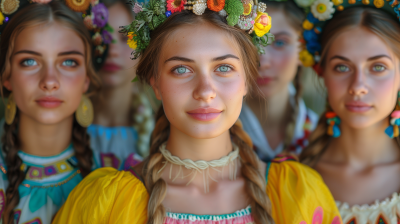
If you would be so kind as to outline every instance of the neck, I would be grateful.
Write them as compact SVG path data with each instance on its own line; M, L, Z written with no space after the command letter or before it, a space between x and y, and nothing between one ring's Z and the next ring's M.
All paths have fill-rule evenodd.
M40 156L53 156L59 154L67 148L71 142L73 121L73 115L56 124L46 124L40 123L21 113L19 122L18 135L20 139L21 143L21 150L29 154Z
M175 128L171 126L170 133L166 148L170 151L172 155L179 157L181 160L186 159L190 159L194 161L201 160L210 161L219 159L229 154L232 150L232 144L230 138L229 130L217 137L208 139L199 139L191 137L187 135Z
M120 86L113 88L105 88L100 92L98 97L94 97L93 102L95 111L96 111L93 123L108 127L113 126L128 126L132 125L132 115L131 111L132 105L132 97L133 83L130 82L125 85Z
M385 163L391 163L399 160L400 155L398 146L395 140L389 138L384 132L385 128L390 124L386 118L385 120L367 128L355 129L348 126L343 122L340 126L342 132L340 137L333 140L325 157L336 162L345 163L357 168L362 169L368 167Z
M280 128L285 127L288 119L287 118L290 110L289 110L291 106L289 100L290 96L288 86L284 87L280 91L273 95L269 97L264 98L260 97L254 97L248 100L247 104L251 109L261 123L271 128Z

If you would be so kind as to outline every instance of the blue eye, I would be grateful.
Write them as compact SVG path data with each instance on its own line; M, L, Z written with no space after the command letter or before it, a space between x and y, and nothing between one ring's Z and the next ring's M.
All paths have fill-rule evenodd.
M347 72L351 70L347 67L348 66L343 65L339 65L335 67L335 70L339 72Z
M185 67L181 66L182 67L177 67L179 68L174 69L174 72L180 75L190 72L190 70Z
M77 63L73 60L67 60L63 61L62 65L68 67L73 67L77 66Z
M223 65L219 67L215 70L218 72L228 72L232 70L232 68L231 67L226 65Z
M374 65L373 67L373 71L378 72L382 72L387 69L383 66L381 65Z
M286 42L282 40L276 40L273 42L274 46L279 48L285 46L286 44Z
M37 64L37 62L33 59L27 59L21 62L23 63L20 63L24 66L28 67L32 66L36 66Z

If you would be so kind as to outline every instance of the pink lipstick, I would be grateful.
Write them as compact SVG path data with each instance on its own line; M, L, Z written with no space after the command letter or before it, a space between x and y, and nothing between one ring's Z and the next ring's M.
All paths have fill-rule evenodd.
M59 106L63 103L63 101L55 97L49 96L45 96L47 97L43 97L35 101L42 107L49 108L55 108Z
M197 108L199 109L192 110L187 112L191 117L197 120L202 121L210 121L216 119L222 112L223 111L218 109L212 108Z
M363 113L369 111L372 107L372 106L366 103L359 101L352 101L345 104L346 109L350 111L350 112L359 113Z

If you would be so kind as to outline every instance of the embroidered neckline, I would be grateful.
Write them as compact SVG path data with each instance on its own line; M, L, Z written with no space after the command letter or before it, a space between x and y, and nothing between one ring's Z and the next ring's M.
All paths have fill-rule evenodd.
M379 208L380 207L387 206L393 203L398 204L396 203L400 203L400 194L396 192L394 193L393 193L391 197L387 197L386 199L381 201L377 200L376 200L374 204L370 205L369 204L357 205L349 206L349 204L345 202L336 201L336 204L340 211L345 210L349 210L353 212L364 211L373 211Z
M227 220L245 216L250 215L251 215L251 207L249 206L244 209L239 210L233 213L220 215L198 215L186 213L177 213L167 212L166 216L169 218L180 220L188 220L192 221L203 220L209 220L216 221Z
M161 172L170 162L171 166L170 167L169 178L172 179L172 169L173 165L179 166L179 170L175 177L173 178L172 182L178 178L180 174L182 178L193 176L187 184L188 185L193 181L197 174L197 171L203 175L204 185L204 189L205 193L209 192L209 179L211 179L216 182L217 182L210 174L210 168L220 173L222 173L225 167L228 166L229 170L229 179L234 180L236 179L239 155L239 147L232 143L233 149L228 155L216 160L208 161L201 160L195 161L188 159L184 159L182 160L178 157L171 154L166 148L167 142L165 142L158 148L166 161L164 161L164 166L157 172ZM191 171L188 175L184 176L183 173L182 166ZM223 168L220 170L217 168Z

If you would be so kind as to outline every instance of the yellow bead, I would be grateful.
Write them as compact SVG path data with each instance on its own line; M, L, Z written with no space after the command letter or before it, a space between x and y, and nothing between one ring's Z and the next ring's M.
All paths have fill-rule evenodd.
M303 23L303 28L306 30L311 30L314 26L315 25L310 22L311 21L305 20Z
M332 0L333 4L337 6L338 5L342 4L343 2L343 0Z
M382 8L383 7L385 3L384 0L374 0L374 2L373 2L375 7L378 8Z
M337 7L338 12L339 11L343 11L344 9L345 8L341 5Z
M396 125L394 125L393 128L393 137L398 137L399 135L399 127Z

